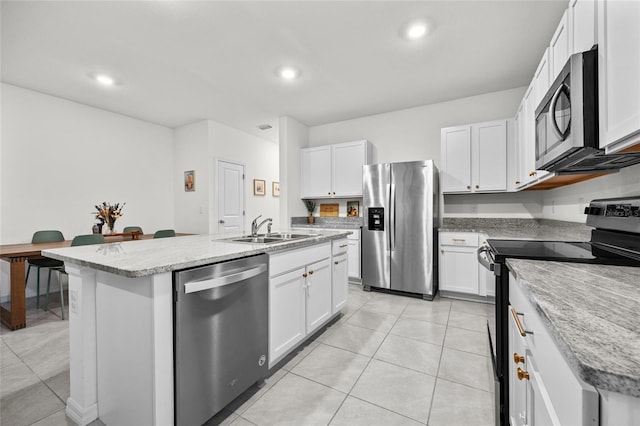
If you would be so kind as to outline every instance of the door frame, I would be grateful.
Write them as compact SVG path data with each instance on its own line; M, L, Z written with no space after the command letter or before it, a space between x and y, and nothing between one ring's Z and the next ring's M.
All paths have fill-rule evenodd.
M243 195L242 199L244 215L242 222L242 228L241 232L244 234L247 227L246 218L247 218L246 211L247 201L246 168L246 164L240 161L219 157L214 157L212 179L213 197L211 197L210 207L211 211L209 228L211 234L218 234L219 232L218 227L219 223L219 196L220 196L218 176L221 161L222 162L234 164L242 167L244 177L242 187L243 185Z

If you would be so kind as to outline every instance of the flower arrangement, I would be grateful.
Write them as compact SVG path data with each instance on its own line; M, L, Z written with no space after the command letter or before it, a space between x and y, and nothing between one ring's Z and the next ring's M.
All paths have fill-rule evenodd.
M111 204L111 203L104 202L100 205L95 205L97 212L94 217L100 222L100 227L106 223L109 229L110 234L114 232L115 221L123 216L122 210L124 207L125 203L120 204L120 203Z

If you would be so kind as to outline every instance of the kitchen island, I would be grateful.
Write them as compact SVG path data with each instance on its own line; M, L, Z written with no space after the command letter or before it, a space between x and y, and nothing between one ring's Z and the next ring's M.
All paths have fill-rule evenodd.
M76 247L43 251L43 255L64 261L69 277L70 392L67 402L67 415L78 424L85 425L99 417L106 424L132 424L174 425L173 318L173 272L264 253L271 255L293 253L312 246L326 247L330 256L332 243L345 239L350 232L346 231L311 233L302 238L268 244L260 243L239 243L228 240L231 236L203 235Z

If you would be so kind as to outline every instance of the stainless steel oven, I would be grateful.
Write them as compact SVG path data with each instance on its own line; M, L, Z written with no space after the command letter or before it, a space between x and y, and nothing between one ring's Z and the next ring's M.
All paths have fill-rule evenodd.
M585 210L587 217L587 225L594 227L590 241L544 241L488 239L487 244L478 250L478 260L486 268L494 272L496 279L496 292L495 317L488 320L488 338L490 344L496 390L495 394L496 402L496 425L509 425L509 378L508 327L509 281L508 259L512 258L582 263L621 265L640 267L640 196L624 198L593 200Z

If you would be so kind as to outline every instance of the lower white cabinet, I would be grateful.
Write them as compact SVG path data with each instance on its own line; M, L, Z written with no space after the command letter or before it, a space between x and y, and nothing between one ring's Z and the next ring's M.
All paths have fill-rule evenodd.
M352 229L352 234L347 237L348 251L347 249L348 257L348 277L354 278L357 280L361 280L361 233L360 229Z
M530 426L549 425L599 425L599 398L595 388L578 379L556 345L537 311L526 296L523 288L515 276L510 273L509 282L509 344L510 354L513 358L509 360L509 408L512 425L526 425Z
M487 296L491 297L495 296L495 277L478 262L477 255L478 248L485 243L487 237L483 234L468 232L439 232L439 239L440 252L439 257L439 290L448 296L459 297L471 296L475 300Z
M326 323L346 305L348 293L347 272L348 268L347 247L347 238L327 243L323 243L269 255L269 368L271 368L286 355Z

